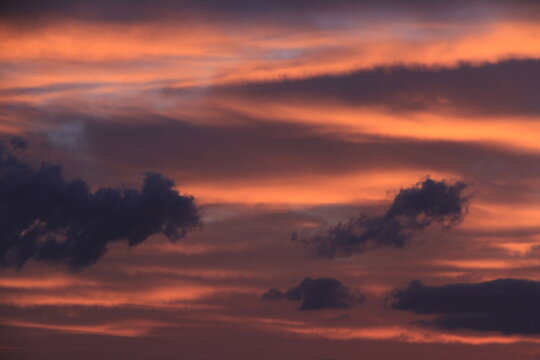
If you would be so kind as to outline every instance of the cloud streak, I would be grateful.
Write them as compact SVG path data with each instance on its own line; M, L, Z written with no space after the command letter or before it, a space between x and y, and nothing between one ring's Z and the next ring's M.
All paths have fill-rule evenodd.
M513 59L499 62L478 64L462 63L458 66L445 68L414 65L399 65L378 67L359 70L344 74L321 75L300 79L287 79L279 81L257 82L226 86L213 90L227 95L234 94L260 100L278 99L304 102L323 101L366 106L375 106L391 112L441 110L479 114L498 115L538 115L540 111L539 98L540 86L536 80L540 75L540 59Z
M90 266L106 253L109 243L125 239L130 246L135 246L155 234L162 233L172 241L183 238L189 230L199 225L200 215L192 197L180 195L174 187L174 181L156 173L145 173L141 190L126 188L122 189L102 188L92 192L82 179L66 180L61 166L45 163L35 168L18 154L26 145L24 141L15 138L10 145L4 142L0 146L0 265L21 268L29 259L67 265L74 269Z
M358 1L342 0L330 2L322 0L271 1L221 0L202 2L191 0L176 1L168 0L159 0L152 2L144 0L129 1L123 0L109 1L99 0L89 3L78 0L44 1L28 1L21 3L13 0L9 0L4 4L1 18L25 19L62 18L68 17L83 20L110 22L139 22L160 19L193 19L208 18L216 20L236 20L249 21L253 18L260 20L288 21L292 23L295 17L303 18L320 14L331 15L368 12L406 13L412 15L443 18L464 15L455 9L466 6L469 13L478 16L494 10L504 10L513 16L533 18L531 14L537 11L538 7L533 1L523 0L493 0L477 1L474 5L462 0L445 1L444 3L434 3L428 0L418 0L405 2L397 0L387 0L383 1L365 0Z

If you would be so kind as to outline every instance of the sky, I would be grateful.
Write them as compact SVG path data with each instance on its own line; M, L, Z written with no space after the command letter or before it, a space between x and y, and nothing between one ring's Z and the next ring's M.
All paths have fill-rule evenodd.
M538 359L540 355L540 23L540 3L535 0L356 0L211 0L95 0L5 0L0 6L0 358L5 359L132 359L248 360Z

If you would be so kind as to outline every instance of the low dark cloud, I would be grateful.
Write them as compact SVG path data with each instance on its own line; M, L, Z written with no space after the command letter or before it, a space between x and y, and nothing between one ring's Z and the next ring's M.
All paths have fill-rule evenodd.
M264 100L277 100L312 102L328 101L333 102L337 101L354 105L374 106L397 112L410 111L433 110L455 111L491 115L536 115L540 113L540 82L536 81L540 76L540 59L515 59L495 63L473 64L464 63L457 67L446 68L411 65L387 66L336 75L323 75L300 79L288 79L279 81L252 83L216 88L214 92Z
M394 309L414 312L420 314L435 314L439 315L434 320L422 321L421 324L434 326L448 330L456 330L463 329L479 331L496 331L508 334L540 334L540 282L522 279L499 279L493 281L471 284L453 284L438 286L428 286L417 280L410 283L407 288L394 290L392 294L392 305Z
M334 278L318 278L314 279L307 277L297 286L291 288L285 292L275 288L270 289L262 295L262 300L272 301L276 301L284 299L292 301L302 301L298 310L316 310L338 308L349 308L357 304L361 304L365 302L365 297L363 294L354 292Z
M100 188L92 192L82 179L66 180L61 166L45 163L35 167L20 153L27 145L24 140L16 138L0 144L0 265L22 267L28 259L66 265L75 269L91 265L104 255L110 242L126 239L131 247L138 244L155 234L162 233L172 241L185 237L187 231L199 225L200 219L193 197L180 195L175 188L174 181L156 173L146 173L141 190L126 188L121 189Z
M345 222L341 222L333 226L327 225L318 230L315 235L294 233L292 240L314 248L318 255L327 257L346 256L363 252L368 246L379 247L404 247L413 235L420 232L433 223L449 226L455 225L463 219L469 197L463 193L467 185L459 181L453 184L448 184L445 180L439 181L428 178L410 188L403 189L396 195L390 208L384 215L371 217L364 215L352 218Z

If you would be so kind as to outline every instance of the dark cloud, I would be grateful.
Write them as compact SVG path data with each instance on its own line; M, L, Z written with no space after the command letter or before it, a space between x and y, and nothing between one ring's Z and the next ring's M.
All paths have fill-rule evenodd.
M271 82L249 83L215 89L216 93L231 94L264 100L308 101L338 101L355 105L378 106L390 111L411 111L433 109L470 112L478 114L499 115L515 114L524 115L536 115L540 113L540 82L535 79L540 78L540 59L523 59L521 60L508 60L496 63L472 64L463 64L454 68L447 68L407 65L381 67L337 75L324 75L301 79L293 79Z
M262 299L265 300L274 301L281 300L284 296L284 294L280 289L276 288L272 288L270 289L262 295Z
M19 137L14 137L10 139L10 144L14 150L26 150L28 147L28 142L25 138Z
M82 179L65 180L61 166L44 163L33 167L17 150L27 146L23 139L16 138L11 141L11 146L5 142L0 144L0 265L22 267L28 259L68 265L72 268L86 267L94 263L106 252L110 242L126 239L131 247L158 233L162 233L172 241L182 238L186 232L199 224L199 213L192 197L180 195L175 189L173 181L157 173L146 173L141 190L126 188L122 189L100 188L93 192Z
M294 18L298 20L315 15L323 15L327 17L334 14L361 14L367 12L385 13L394 16L405 13L418 16L443 17L468 17L488 15L494 10L505 11L508 16L532 18L539 5L533 0L479 0L472 4L465 0L453 0L441 2L426 0L403 1L399 0L337 0L333 1L317 0L274 1L270 0L216 0L208 1L186 0L96 0L91 2L80 0L29 0L25 1L5 0L2 5L0 13L2 18L10 20L49 18L67 18L97 21L120 22L145 21L160 19L190 19L203 17L218 20L223 19L227 20L238 19L245 22L262 19L293 22Z
M508 334L536 334L540 332L540 282L536 281L520 279L499 279L493 281L471 284L453 284L438 286L428 286L417 280L410 283L407 288L394 290L392 294L392 305L393 309L408 311L421 314L436 314L439 316L433 320L420 322L422 324L436 326L440 328L451 330L465 329L479 331L496 331Z
M314 248L318 255L327 257L346 256L363 252L367 246L380 247L404 247L413 235L420 232L433 223L451 226L460 222L464 215L469 197L462 194L467 185L459 181L452 185L443 181L438 181L428 178L410 188L400 190L386 214L380 216L370 217L366 215L351 218L349 221L332 226L323 226L315 235L294 233L292 240Z
M355 305L365 302L365 296L359 293L355 293L335 279L331 278L318 278L314 279L307 277L297 286L291 288L284 293L276 288L270 289L262 295L262 300L275 301L285 299L292 301L302 301L299 310L316 310L336 308L349 308Z

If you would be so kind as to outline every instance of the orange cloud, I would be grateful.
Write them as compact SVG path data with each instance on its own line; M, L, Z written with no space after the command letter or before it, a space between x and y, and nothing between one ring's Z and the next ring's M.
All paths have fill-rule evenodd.
M225 28L204 24L157 23L142 25L110 25L68 22L54 25L38 30L21 31L4 26L0 31L0 60L7 62L37 62L31 70L11 71L5 74L3 87L40 86L56 83L83 82L120 82L127 83L172 80L179 86L203 86L238 81L303 77L319 74L343 72L385 64L410 63L453 66L462 61L480 62L495 61L509 57L540 57L540 26L533 23L485 23L467 27L452 26L434 29L431 24L411 23L373 24L360 21L357 29L306 29L302 31L288 31L268 26ZM408 33L418 34L413 38L402 35Z
M236 182L202 183L201 182L184 184L184 188L191 193L196 193L201 203L226 202L249 204L292 205L297 206L344 203L374 203L391 200L392 195L388 193L389 189L394 189L398 192L400 187L416 183L421 178L427 175L427 170L408 170L394 169L390 171L366 172L333 176L321 176L305 178L301 177L289 178L269 179L265 181ZM452 178L452 175L429 171L430 175L435 178Z
M15 320L0 320L2 324L16 327L42 329L74 334L89 334L128 337L133 337L148 336L154 328L170 326L167 324L162 322L147 320L132 320L105 324L87 325L70 325L48 324Z
M319 327L297 328L288 328L282 329L291 333L307 337L313 337L337 340L371 340L396 341L410 343L442 343L446 344L459 343L473 345L500 344L508 344L525 342L540 343L540 340L534 338L511 336L471 336L446 334L427 331L415 330L398 326L391 327L351 328L345 327L335 328Z

